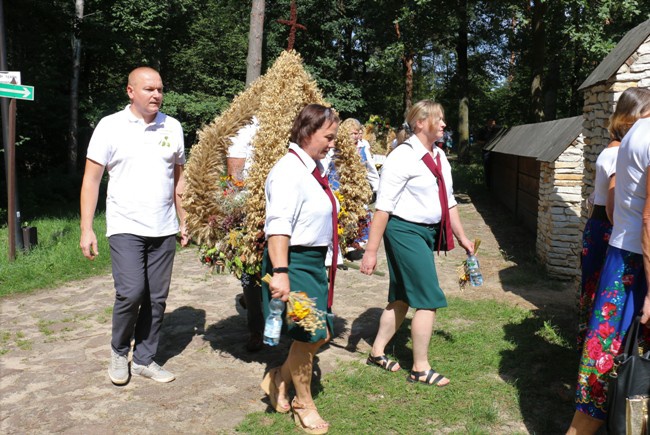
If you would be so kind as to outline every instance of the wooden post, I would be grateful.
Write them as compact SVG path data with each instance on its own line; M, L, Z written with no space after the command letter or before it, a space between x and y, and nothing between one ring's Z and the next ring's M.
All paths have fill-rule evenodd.
M16 99L10 99L9 105L8 126L7 167L7 183L8 205L8 225L7 230L9 238L9 261L12 262L15 260L16 246L16 235L15 231L16 225L15 180L15 130L16 108Z

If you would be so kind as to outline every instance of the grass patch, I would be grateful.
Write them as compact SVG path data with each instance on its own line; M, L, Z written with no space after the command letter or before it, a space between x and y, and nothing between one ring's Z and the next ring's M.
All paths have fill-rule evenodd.
M49 327L56 322L52 321L47 321L40 319L37 324L38 328L38 329L43 335L48 336L52 335L55 332Z
M15 335L15 342L18 347L22 350L31 350L32 348L32 344L30 340L24 338L24 333L18 331Z
M110 307L107 307L101 312L97 315L97 321L100 323L107 323L112 317L113 310L113 306L108 306Z
M17 250L15 262L8 262L8 235L6 226L0 229L0 250L2 254L0 258L0 296L16 293L20 293L42 288L51 288L66 282L80 279L105 273L110 270L110 255L107 240L104 236L106 226L104 213L96 215L94 226L99 245L99 255L93 262L84 258L79 247L80 232L78 216L57 218L40 218L30 222L31 226L38 227L38 245L28 252Z
M572 415L572 404L561 401L554 387L558 382L571 384L574 380L576 365L575 350L559 337L562 332L547 319L529 311L494 301L467 301L450 297L449 309L440 311L431 342L429 357L433 367L451 379L451 384L444 388L406 383L407 370L392 374L358 363L345 363L313 385L316 405L332 426L330 432L335 434L354 433L464 433L481 434L504 433L563 433ZM272 413L255 413L248 415L236 430L246 433L286 433L294 427L289 416ZM410 322L408 318L389 346L404 368L411 368Z

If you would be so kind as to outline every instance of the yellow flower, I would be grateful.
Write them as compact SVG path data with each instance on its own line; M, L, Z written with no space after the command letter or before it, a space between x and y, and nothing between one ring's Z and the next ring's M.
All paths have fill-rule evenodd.
M302 306L304 305L299 301L295 301L292 308L292 311L288 312L289 316L296 320L301 320L305 318L310 312L310 308L306 306Z

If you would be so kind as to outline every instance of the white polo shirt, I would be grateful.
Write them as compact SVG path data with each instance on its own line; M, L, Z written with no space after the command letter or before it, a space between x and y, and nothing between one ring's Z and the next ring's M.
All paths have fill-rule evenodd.
M647 196L646 187L647 172L650 166L650 118L638 119L624 137L619 148L616 166L616 174L614 220L614 224L610 238L609 245L642 255L642 215Z
M242 179L246 178L253 162L253 156L254 148L252 144L255 136L259 128L259 120L253 115L251 122L237 131L236 135L231 138L231 144L228 149L227 156L229 158L244 158L245 161L242 173Z
M382 167L382 172L376 204L376 209L384 211L408 221L427 224L434 224L440 222L442 217L441 205L439 200L437 180L422 160L423 156L428 152L417 136L413 135L403 144L396 147L387 157ZM451 167L444 153L439 148L434 146L433 149L435 165L436 155L439 155L446 187L449 207L454 207L457 203L453 194L453 185L451 173Z
M312 173L317 163L295 143L290 143L289 148L295 151L301 158L289 153L281 158L270 171L265 183L266 210L265 233L267 238L273 235L285 235L290 236L290 246L330 246L332 242L332 208L330 200L318 181L313 177ZM318 169L322 175L325 171L319 161ZM337 200L337 212L340 207Z
M125 233L149 237L167 236L177 233L179 229L174 202L174 170L176 165L183 165L185 161L183 132L180 123L173 118L159 112L152 123L146 125L143 120L135 117L128 106L123 110L103 118L95 128L87 150L87 158L106 167L109 177L106 205L107 237L114 234Z

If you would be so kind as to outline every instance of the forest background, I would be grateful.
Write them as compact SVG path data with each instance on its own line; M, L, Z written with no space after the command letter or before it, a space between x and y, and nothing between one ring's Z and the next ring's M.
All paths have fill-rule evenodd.
M305 28L296 30L295 47L329 102L345 117L353 116L365 123L372 121L378 134L400 125L406 109L414 102L427 97L442 103L462 161L469 161L470 138L493 116L500 125L508 126L574 116L582 113L582 98L577 88L626 32L650 16L650 2L633 0L509 0L491 1L469 0L296 0L297 21ZM163 111L182 121L189 154L199 128L213 120L246 85L251 8L264 6L261 59L262 74L286 47L290 28L279 21L290 19L290 0L259 1L221 0L22 0L3 2L7 69L22 72L22 83L35 86L35 102L18 102L16 163L20 204L24 221L43 213L70 212L72 203L76 207L85 154L93 128L101 117L125 107L128 101L125 94L126 76L132 68L147 64L159 70L165 85ZM5 167L0 178L0 225L6 222Z

